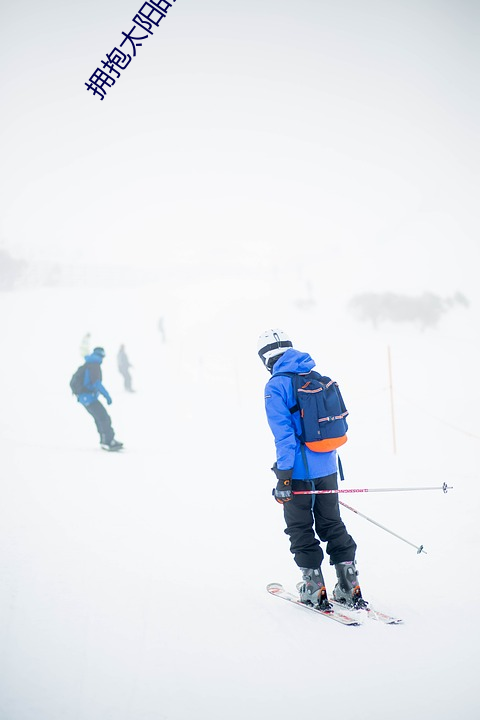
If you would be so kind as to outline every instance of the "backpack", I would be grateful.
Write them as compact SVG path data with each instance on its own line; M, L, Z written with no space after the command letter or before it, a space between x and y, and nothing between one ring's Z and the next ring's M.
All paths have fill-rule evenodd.
M317 452L327 452L337 448L344 444L347 440L346 434L348 427L346 420L348 413L337 383L329 378L311 370L309 373L300 375L295 373L276 373L275 377L282 376L291 377L296 404L289 410L291 414L299 411L302 431L299 440L311 450Z
M86 367L86 364L84 364L78 368L73 375L70 381L70 387L73 394L77 396L86 391L84 384Z

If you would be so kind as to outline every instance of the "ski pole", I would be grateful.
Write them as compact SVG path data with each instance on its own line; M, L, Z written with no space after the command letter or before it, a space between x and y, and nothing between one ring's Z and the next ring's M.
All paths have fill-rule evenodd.
M442 486L432 487L402 488L363 488L359 489L355 488L349 489L331 489L323 490L293 491L292 495L303 495L326 494L349 493L385 492L421 491L430 490L442 490L445 494L449 489L453 489L453 486L448 486L446 482Z
M339 504L345 507L373 524L377 526L401 540L410 545L416 548L418 554L422 553L427 554L425 550L423 549L423 545L417 546L413 543L407 540L365 515L343 502L339 500Z

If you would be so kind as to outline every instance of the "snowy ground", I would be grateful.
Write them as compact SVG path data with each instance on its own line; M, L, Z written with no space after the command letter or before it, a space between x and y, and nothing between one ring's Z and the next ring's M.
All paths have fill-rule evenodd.
M471 613L479 607L480 579L475 560L479 551L478 404L478 309L446 315L437 329L422 333L414 327L389 327L376 332L341 313L327 320L290 302L273 306L268 288L235 278L223 281L103 292L60 289L25 290L0 296L2 339L0 451L2 457L0 523L0 720L260 720L271 717L354 717L358 720L471 720L480 710L477 688L479 628ZM347 488L454 485L453 491L349 495L346 502L428 551L424 555L346 510L342 513L357 544L363 594L374 604L404 616L404 626L389 627L374 623L347 629L268 596L265 584L276 580L293 590L299 577L288 550L281 509L271 498L273 442L264 417L262 389L267 377L255 353L257 335L267 326L283 326L300 348L311 353L321 370L338 378L350 410L350 441L342 453ZM107 349L103 379L114 400L110 410L118 438L126 444L125 453L112 455L100 451L92 420L69 394L68 380L80 361L78 346L86 330ZM135 395L124 394L114 355L123 341L132 362ZM386 347L392 351L398 452L393 455ZM168 342L163 344L156 323L164 315ZM333 586L333 570L325 567L327 585Z

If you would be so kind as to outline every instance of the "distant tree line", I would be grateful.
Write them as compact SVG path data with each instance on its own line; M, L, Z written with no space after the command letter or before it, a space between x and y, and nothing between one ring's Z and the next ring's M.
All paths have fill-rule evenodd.
M27 261L15 259L5 250L0 248L0 291L5 291L12 290L17 282L23 274L27 266Z
M468 300L462 293L458 292L451 297L443 298L431 292L426 292L418 296L409 296L388 292L384 293L366 293L357 295L351 298L348 305L349 309L359 321L371 321L376 329L381 322L388 321L397 323L402 322L418 322L422 329L436 326L443 315L454 307L459 305L465 307L469 306Z

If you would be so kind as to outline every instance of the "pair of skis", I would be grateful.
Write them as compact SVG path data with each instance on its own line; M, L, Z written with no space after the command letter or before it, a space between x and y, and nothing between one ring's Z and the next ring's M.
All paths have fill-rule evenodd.
M278 583L270 583L267 587L267 591L271 594L293 603L313 612L345 625L357 626L362 624L364 617L388 624L399 624L404 621L399 618L377 610L369 606L365 609L361 610L356 610L347 608L343 605L329 598L333 608L329 611L322 610L312 605L308 605L300 601L299 597L284 589L282 585Z

